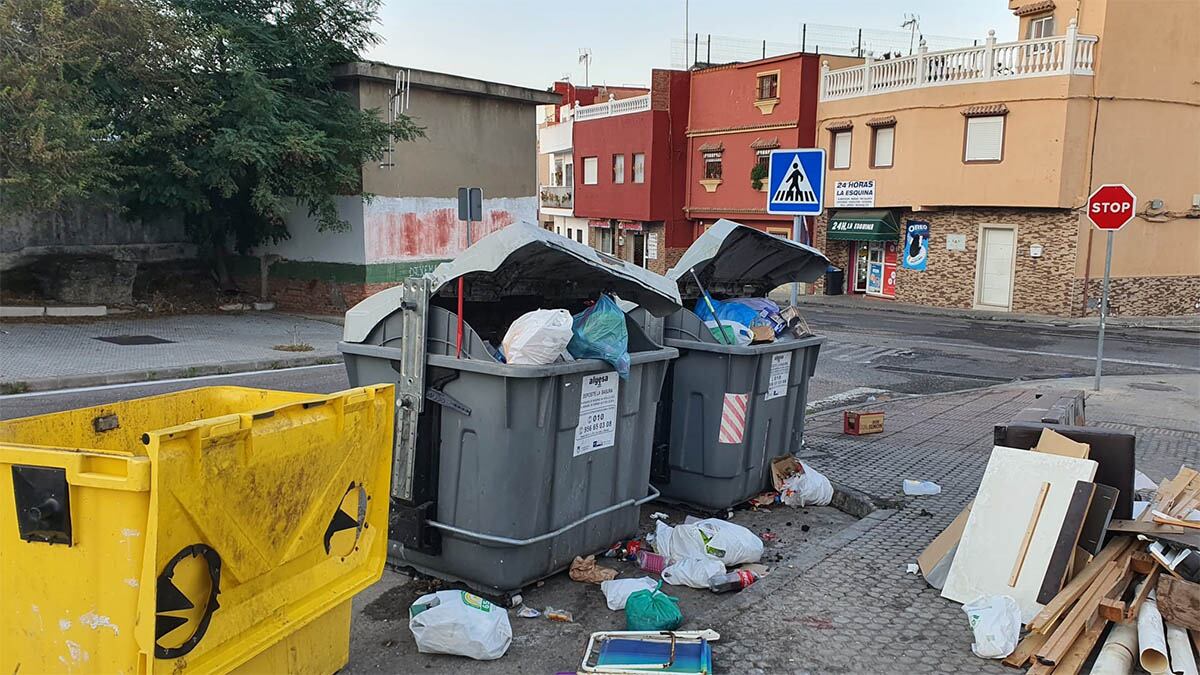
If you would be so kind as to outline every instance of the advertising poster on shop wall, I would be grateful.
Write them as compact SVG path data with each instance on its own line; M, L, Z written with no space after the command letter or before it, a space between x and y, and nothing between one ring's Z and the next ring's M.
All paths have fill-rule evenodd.
M926 270L929 247L929 223L924 221L907 220L902 255L902 266L906 269L921 271Z

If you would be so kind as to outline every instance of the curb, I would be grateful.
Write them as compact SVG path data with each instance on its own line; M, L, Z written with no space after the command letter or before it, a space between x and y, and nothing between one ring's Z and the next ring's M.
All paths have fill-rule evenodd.
M137 382L151 383L158 380L181 379L203 376L233 374L269 370L281 370L297 367L341 363L341 355L331 356L316 356L238 361L215 364L202 364L191 366L175 366L164 368L73 376L0 381L0 389L9 394L17 394L29 392L89 387Z

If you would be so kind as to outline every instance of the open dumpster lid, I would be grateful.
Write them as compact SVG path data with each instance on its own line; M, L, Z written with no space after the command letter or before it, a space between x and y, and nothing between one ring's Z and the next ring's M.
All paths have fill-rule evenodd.
M439 265L425 277L431 280L433 293L454 288L459 277L466 281L468 299L501 301L505 296L536 295L544 297L549 307L559 298L574 300L596 297L605 290L638 304L657 316L665 316L679 309L681 302L676 284L664 277L527 222L519 222L503 228L481 239L453 260ZM367 298L347 311L344 333L345 342L362 342L371 330L400 306L404 289L395 286Z
M738 296L746 285L752 287L755 295L763 295L772 289L785 283L814 281L824 273L829 263L828 259L817 249L758 230L727 219L720 219L696 240L667 274L682 289L688 289L686 297L700 297L688 269L694 269L703 284L710 292Z

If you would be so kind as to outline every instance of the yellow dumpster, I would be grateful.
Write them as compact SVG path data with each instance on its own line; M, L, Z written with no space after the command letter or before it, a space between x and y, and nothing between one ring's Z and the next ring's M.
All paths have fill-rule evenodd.
M351 598L379 578L386 558L394 393L390 384L319 395L229 387L203 388L0 423L0 673L333 673L347 662Z

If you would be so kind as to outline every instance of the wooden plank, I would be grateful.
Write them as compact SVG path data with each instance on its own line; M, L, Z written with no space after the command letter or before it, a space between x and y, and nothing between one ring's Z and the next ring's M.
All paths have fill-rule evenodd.
M1126 620L1136 620L1139 611L1142 604L1146 599L1151 591L1155 588L1161 569L1160 567L1155 566L1153 570L1148 575L1144 583L1139 591L1128 605L1125 614Z
M1187 528L1150 522L1148 517L1146 521L1138 520L1112 520L1109 524L1108 531L1135 534L1143 534L1147 536L1164 539L1189 547L1200 548L1200 532ZM1146 516L1151 512L1148 508L1142 515Z
M1037 599L1043 605L1051 601L1064 585L1071 563L1071 558L1081 535L1083 525L1096 487L1094 483L1086 481L1078 481L1071 497L1057 540L1044 576L1042 586Z
M1158 564L1154 557L1149 554L1145 549L1137 549L1132 552L1130 558L1131 564L1135 572L1145 575L1150 573Z
M1094 557L1094 555L1085 551L1081 548L1077 547L1072 560L1071 571L1068 577L1068 581L1078 575Z
M947 528L934 538L918 558L918 564L923 576L927 577L933 569L959 542L974 502L973 499L950 524Z
M1038 662L1048 665L1056 665L1065 655L1077 638L1091 627L1093 617L1097 616L1097 609L1100 601L1104 594L1123 573L1123 565L1115 561L1107 563L1104 571L1089 587L1087 592L1080 599L1064 619L1061 625L1052 633L1047 641L1037 653Z
M1152 514L1152 521L1155 523L1175 526L1179 527L1192 529L1200 531L1200 521L1189 521L1167 515L1156 509Z
M1126 612L1126 604L1123 600L1108 598L1103 598L1098 607L1098 612L1100 616L1109 621L1116 623L1127 623Z
M1027 624L1029 630L1041 633L1047 633L1055 622L1088 588L1108 563L1124 555L1134 543L1134 539L1127 537L1116 537L1085 567L1083 571L1068 583L1063 590L1032 619Z
M1052 671L1054 675L1075 675L1079 672L1089 656L1095 648L1108 622L1100 621L1090 628L1073 643L1071 647L1063 657L1054 667Z
M1037 650L1044 644L1049 636L1031 632L1026 635L1011 654L1002 661L1003 665L1015 668L1024 668L1029 661L1033 658Z
M1159 609L1164 619L1181 627L1200 632L1200 584L1194 583L1171 576L1162 576L1158 582L1157 589L1157 600Z
M1111 486L1095 483L1095 490L1079 538L1079 547L1094 555L1101 549L1120 491Z
M1089 457L1090 449L1089 444L1077 442L1050 429L1043 429L1039 438L1037 446L1032 449L1036 452L1041 452L1076 458L1085 459Z
M1028 525L1017 554L1008 582L1009 587L1015 588L1031 542L1043 509L1050 486L1050 482L1043 482L1041 489L1034 502L1034 507ZM1045 604L1039 598L1038 603Z

